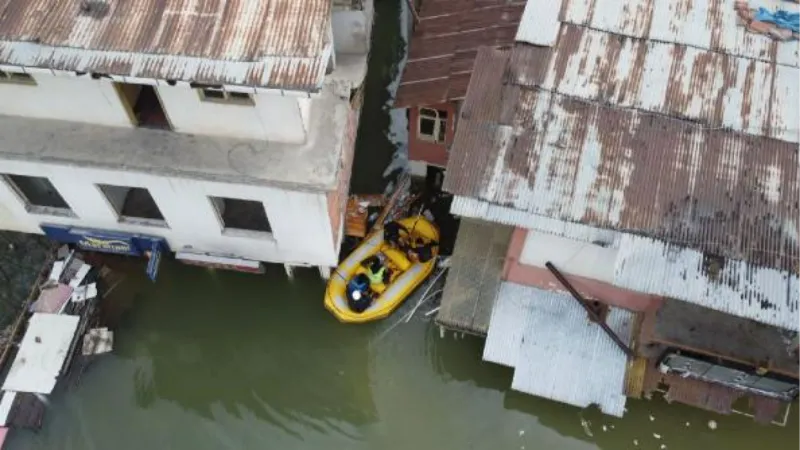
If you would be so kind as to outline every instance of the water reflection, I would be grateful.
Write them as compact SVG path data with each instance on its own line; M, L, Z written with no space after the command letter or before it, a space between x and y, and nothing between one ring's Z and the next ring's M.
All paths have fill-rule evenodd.
M357 427L377 421L378 417L369 386L369 358L366 335L350 327L343 327L325 315L317 299L322 298L323 285L315 271L299 272L294 283L286 283L284 271L273 268L263 277L219 271L215 273L173 264L163 267L158 286L139 285L145 289L121 325L123 337L116 354L136 361L138 367L133 376L137 406L148 409L158 400L168 400L211 420L219 406L238 419L247 411L297 437L297 424L322 432L346 433L342 423Z
M477 387L499 391L503 396L502 406L506 410L519 412L537 419L540 424L555 431L562 436L592 442L581 425L581 417L585 412L573 407L510 390L513 376L513 369L503 366L482 361L484 339L468 335L455 337L453 333L448 333L448 337L441 339L438 328L431 327L426 337L428 345L428 355L434 370L445 380L452 380L472 383ZM464 364L472 360L473 364Z

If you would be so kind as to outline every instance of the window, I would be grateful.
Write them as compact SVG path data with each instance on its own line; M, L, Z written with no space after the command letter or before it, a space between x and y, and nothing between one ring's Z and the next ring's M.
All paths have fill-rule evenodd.
M99 184L98 187L116 213L120 222L141 225L167 227L166 221L152 196L147 189L138 187L131 187Z
M254 101L251 95L247 93L235 92L229 92L219 88L206 87L198 89L202 100L205 101L230 104L247 105L254 105Z
M237 199L218 197L210 197L211 202L222 225L223 234L239 236L251 236L264 237L271 234L272 230L263 203L259 201Z
M44 214L74 217L75 215L67 203L54 186L47 178L39 177L16 175L5 175L3 177L6 182L15 192L23 202L29 212L36 214Z
M418 137L423 140L436 143L445 143L447 124L447 119L448 115L446 111L437 110L428 108L420 108L418 120Z
M32 76L26 73L14 72L0 71L0 83L12 83L23 84L36 85L36 83Z

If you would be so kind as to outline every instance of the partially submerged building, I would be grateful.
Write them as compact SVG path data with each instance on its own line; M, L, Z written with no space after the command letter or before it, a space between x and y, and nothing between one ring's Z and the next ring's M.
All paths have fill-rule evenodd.
M732 3L713 0L682 5L648 0L564 0L546 3L529 1L512 49L482 48L478 54L447 165L443 189L454 194L452 212L463 218L437 322L448 328L487 336L483 359L516 368L511 388L579 406L598 405L606 414L623 415L626 396L639 397L664 388L666 398L725 413L732 412L735 400L747 397L756 419L768 422L797 394L798 362L797 333L800 326L798 215L798 127L800 102L798 43L750 33L739 23ZM583 298L613 333L609 337L574 297ZM632 359L614 342L614 336L637 353Z
M319 267L324 274L337 263L356 131L373 14L372 0L352 2L266 0L215 1L196 3L173 0L163 2L103 0L1 1L0 8L0 174L0 229L48 234L90 249L136 254L169 249L185 259L250 267L266 262ZM139 239L163 244L142 247Z
M447 163L449 148L452 143L459 111L467 90L479 46L507 47L512 44L525 5L525 1L471 0L458 2L450 0L423 0L418 13L414 13L414 28L409 43L407 62L399 84L394 107L407 109L409 129L408 152L411 174L419 176L425 175L428 167L444 168Z

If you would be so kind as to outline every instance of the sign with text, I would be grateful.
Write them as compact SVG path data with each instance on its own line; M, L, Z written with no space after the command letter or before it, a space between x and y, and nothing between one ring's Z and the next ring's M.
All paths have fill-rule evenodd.
M52 224L43 224L39 226L48 238L61 243L72 244L82 250L133 256L145 256L149 258L147 269L147 275L155 281L163 251L170 251L164 238L161 237L116 231L95 229Z

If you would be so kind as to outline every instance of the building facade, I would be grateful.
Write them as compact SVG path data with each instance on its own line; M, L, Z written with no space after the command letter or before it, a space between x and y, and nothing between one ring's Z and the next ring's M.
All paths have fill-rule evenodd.
M458 2L447 0L427 0L421 3L419 10L409 22L413 24L413 31L409 43L407 62L400 80L394 107L407 109L409 127L408 152L411 174L419 176L425 175L428 167L443 168L447 165L449 149L452 144L460 109L472 72L478 48L482 46L508 47L512 42L525 5L525 1L495 2L476 1Z
M463 218L437 322L446 327L487 336L483 359L516 368L511 388L582 407L595 404L608 414L622 416L626 397L642 397L662 390L666 399L731 414L737 399L748 398L748 413L763 422L779 421L798 392L798 330L800 326L800 285L798 281L798 138L800 61L797 44L748 32L732 7L708 16L699 4L679 12L657 2L647 8L634 8L622 1L586 10L578 0L564 0L547 9L526 7L512 49L481 48L477 57L448 162L443 188L454 195L451 211Z
M16 12L0 18L0 173L0 229L40 234L43 223L164 237L172 253L196 255L319 267L324 275L337 261L360 106L373 13L371 1L331 5L328 1L312 1L296 7L283 0L206 3L201 9L179 2L169 2L154 10L145 2L120 3L89 0L81 2L22 2L7 6ZM32 13L38 8L47 10L47 14Z

